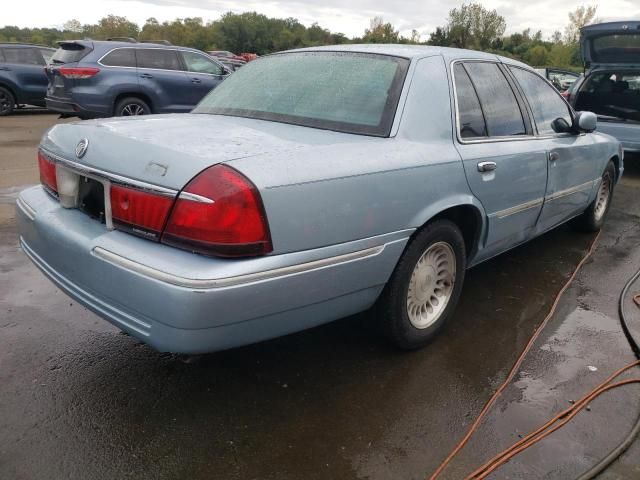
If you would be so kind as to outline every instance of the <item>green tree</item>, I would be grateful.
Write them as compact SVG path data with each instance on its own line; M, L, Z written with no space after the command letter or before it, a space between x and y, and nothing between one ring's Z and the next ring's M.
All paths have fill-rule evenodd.
M565 42L568 44L574 44L578 42L581 28L595 21L597 6L581 6L568 14L569 18L569 23L565 30Z
M484 50L489 48L493 42L500 38L504 33L506 29L506 20L494 10L489 10L478 3L469 3L450 10L446 29L451 40L451 43L461 48L471 48Z
M365 29L365 33L362 39L363 43L398 43L400 36L398 32L390 22L385 23L382 17L378 17L371 18L369 28Z

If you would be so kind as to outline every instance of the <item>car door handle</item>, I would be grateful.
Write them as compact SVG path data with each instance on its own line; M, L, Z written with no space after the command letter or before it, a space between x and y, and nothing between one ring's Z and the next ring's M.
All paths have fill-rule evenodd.
M549 160L553 162L559 160L560 156L559 153L555 152L551 152L549 155Z
M149 79L154 77L150 74L144 73L145 74L141 74L140 77L142 78Z
M11 69L7 67L0 66L0 71L10 71Z
M478 162L477 167L479 172L488 172L496 170L497 166L498 165L494 162L489 161L487 162Z
M193 78L192 77L191 82L195 84L199 84L203 82L199 79L197 78Z

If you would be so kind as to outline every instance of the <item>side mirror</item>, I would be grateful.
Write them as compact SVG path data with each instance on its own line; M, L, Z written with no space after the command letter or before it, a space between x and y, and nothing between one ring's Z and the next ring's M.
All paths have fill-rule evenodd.
M574 120L574 127L580 132L584 132L588 133L592 132L596 129L597 123L597 116L592 112L587 111L583 111L577 113Z
M573 131L572 127L564 118L560 117L554 120L551 124L551 127L555 133L569 133Z

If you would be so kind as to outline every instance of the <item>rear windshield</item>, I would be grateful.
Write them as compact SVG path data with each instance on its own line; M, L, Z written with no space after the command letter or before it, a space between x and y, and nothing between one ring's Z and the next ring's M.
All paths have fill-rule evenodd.
M51 63L58 64L74 63L79 61L91 51L91 49L85 46L75 43L65 43L60 45L60 46L53 55L51 59Z
M594 38L592 42L593 60L598 63L640 63L640 34L632 33L634 34L610 35Z
M337 52L298 52L270 56L249 63L225 81L202 100L192 113L221 114L268 120L345 132L388 137L408 66L410 60L385 55Z

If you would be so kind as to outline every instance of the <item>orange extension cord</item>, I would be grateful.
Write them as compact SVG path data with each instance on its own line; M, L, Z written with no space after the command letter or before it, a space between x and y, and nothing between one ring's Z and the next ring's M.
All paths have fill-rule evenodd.
M541 440L566 424L592 400L606 391L625 385L635 383L640 383L640 378L629 379L610 384L610 382L624 372L636 366L640 366L640 360L620 369L597 387L569 408L561 412L542 426L499 454L494 457L466 477L467 480L483 479L500 466L522 451ZM592 242L587 253L576 267L570 277L558 293L547 315L535 331L512 367L504 381L489 399L464 436L429 478L429 480L436 480L452 460L464 447L477 430L485 416L514 377L519 370L526 356L554 314L562 296L574 280L580 270L595 250L601 234L599 232Z

